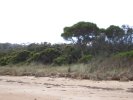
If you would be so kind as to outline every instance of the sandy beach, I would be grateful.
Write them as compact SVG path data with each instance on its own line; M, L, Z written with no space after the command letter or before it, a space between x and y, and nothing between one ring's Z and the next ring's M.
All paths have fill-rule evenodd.
M42 77L20 76L21 77L8 76L0 76L0 100L133 100L133 82L131 81L127 82L111 81L101 81L83 80L78 79L62 78Z

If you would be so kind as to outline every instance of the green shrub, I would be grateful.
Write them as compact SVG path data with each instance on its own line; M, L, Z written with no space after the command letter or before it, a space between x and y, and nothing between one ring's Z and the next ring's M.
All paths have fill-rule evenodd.
M11 56L4 56L4 57L0 59L0 65L4 66L10 64L8 63L12 63L12 61L13 57Z
M68 64L77 63L77 62L79 59L80 57L81 59L81 53L80 49L76 48L78 47L70 46L66 46L63 51L63 54L61 55L65 56Z
M1 58L0 61L0 65L2 66L7 65L7 62L5 58Z
M36 53L33 57L33 59L35 62L39 62L45 64L49 64L53 62L53 60L59 56L60 56L60 52L55 49L51 48L48 48L43 51L39 53Z
M119 53L114 56L118 57L131 57L132 59L133 55L133 49L132 51L122 52Z
M58 58L54 59L54 64L59 65L67 64L68 62L67 63L67 58L64 56L59 56L61 57L56 57Z
M25 50L20 52L19 52L14 55L14 57L13 57L11 62L14 63L18 63L23 62L29 59L30 55L30 52Z
M84 55L83 57L79 59L79 62L82 63L86 63L92 59L92 55Z

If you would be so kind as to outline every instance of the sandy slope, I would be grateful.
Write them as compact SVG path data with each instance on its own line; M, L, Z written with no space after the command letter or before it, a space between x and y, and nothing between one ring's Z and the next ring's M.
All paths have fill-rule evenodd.
M32 77L16 77L4 76L0 76L0 100L133 100L133 82L127 82L109 81L96 81L84 80L80 80L65 78L56 78L42 77L38 78Z

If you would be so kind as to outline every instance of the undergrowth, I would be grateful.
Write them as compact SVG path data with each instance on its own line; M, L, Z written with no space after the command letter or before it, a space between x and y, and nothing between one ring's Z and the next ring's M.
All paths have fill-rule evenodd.
M4 75L21 76L27 76L44 77L67 77L81 79L101 80L115 80L126 81L133 80L133 61L128 61L124 59L119 59L114 57L110 57L110 58L93 59L89 62L86 64L81 64L63 65L60 66L46 65L32 63L28 65L13 65L1 66L0 69L0 75Z

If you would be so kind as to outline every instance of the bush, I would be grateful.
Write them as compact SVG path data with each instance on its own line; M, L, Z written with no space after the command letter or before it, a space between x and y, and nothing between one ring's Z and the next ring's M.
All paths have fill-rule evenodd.
M34 61L39 62L45 64L49 64L53 62L53 60L59 56L60 56L60 52L55 49L51 48L48 48L43 51L34 55L33 58Z
M12 63L13 56L6 56L0 59L0 65L4 66L10 64L8 63Z
M17 53L16 54L12 59L13 64L14 63L18 63L26 61L28 58L29 60L30 54L30 52L25 50Z
M131 57L132 59L133 55L133 49L132 51L122 52L115 55L117 57Z
M115 57L113 58L120 59L133 60L133 50L131 51L121 52L113 56Z
M3 65L7 65L7 60L5 58L1 58L0 61L0 65L5 66Z
M33 62L37 62L39 58L40 54L41 53L33 53L32 52L31 57L26 61L30 63Z
M67 64L68 62L67 63L67 58L64 56L59 56L61 57L56 57L58 58L54 59L54 64L59 65Z
M79 62L82 63L86 63L92 59L92 55L84 55L83 57L79 59Z
M81 52L77 47L73 46L66 46L63 51L63 54L66 58L68 64L76 63L79 59L80 57L81 59Z

